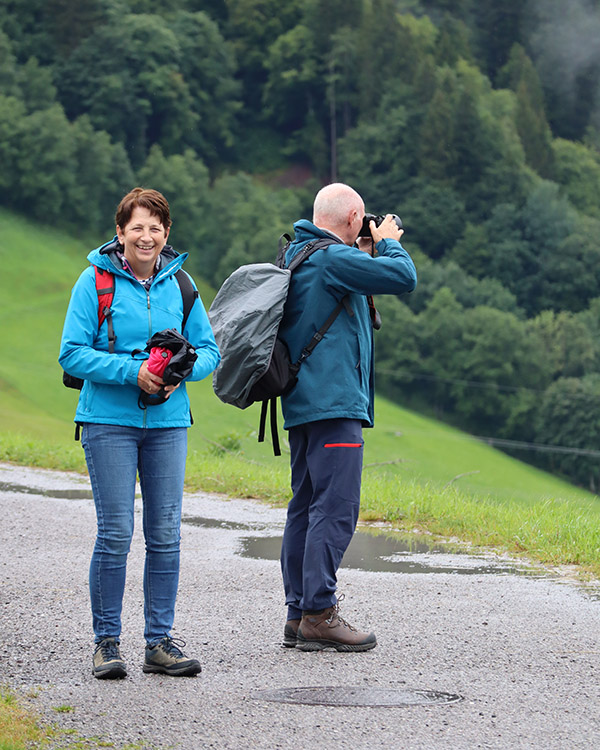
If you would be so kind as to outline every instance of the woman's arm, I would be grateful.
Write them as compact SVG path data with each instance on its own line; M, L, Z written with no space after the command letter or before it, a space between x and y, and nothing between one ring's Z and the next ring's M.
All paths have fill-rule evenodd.
M63 369L74 377L109 384L128 384L137 385L137 379L141 361L126 353L109 353L108 351L94 348L98 337L98 298L95 283L94 269L90 267L83 272L74 286L65 319L60 347L59 362Z

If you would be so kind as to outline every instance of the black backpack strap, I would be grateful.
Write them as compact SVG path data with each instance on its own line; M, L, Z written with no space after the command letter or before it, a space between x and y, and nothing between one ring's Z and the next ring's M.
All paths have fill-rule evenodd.
M258 438L258 442L264 442L265 436L266 419L268 407L268 400L264 400L261 404L261 408L259 426Z
M324 336L342 310L346 309L348 315L352 317L354 313L350 302L349 295L345 295L318 331L313 336L308 344L304 347L298 360L290 367L296 375L302 364L312 353L314 349Z
M116 338L114 331L112 319L112 315L109 308L105 306L103 313L105 317L107 323L108 345L108 349L109 353L114 353L114 345Z
M264 442L266 427L267 412L270 406L270 422L273 451L275 456L281 456L281 451L278 433L277 418L277 397L268 400L264 400L261 405L260 421L259 426L258 442Z
M292 272L311 255L318 250L327 247L332 244L336 244L335 240L331 238L320 238L307 243L302 250L298 252L290 262L287 269Z
M199 292L195 289L189 276L183 269L179 269L175 274L175 277L179 285L182 296L183 304L183 316L181 333L183 333L189 314L196 300L199 296Z
M278 253L276 258L275 265L279 268L284 268L285 264L285 256L290 244L292 240L290 236L286 233L283 233L279 239L278 248Z
M281 456L281 452L278 433L277 422L277 399L273 398L270 402L270 419L272 442L274 454L276 456Z

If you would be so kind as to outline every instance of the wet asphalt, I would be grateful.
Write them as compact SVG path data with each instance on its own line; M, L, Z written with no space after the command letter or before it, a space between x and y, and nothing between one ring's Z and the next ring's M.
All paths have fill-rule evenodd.
M70 739L95 737L116 747L197 749L202 748L385 748L469 750L473 748L534 748L560 750L600 746L600 593L558 576L544 574L502 557L474 558L414 547L412 551L358 536L352 556L339 571L339 592L346 596L340 613L354 625L377 632L378 647L366 653L305 653L281 647L285 608L276 554L286 512L255 501L227 499L201 493L185 495L182 534L182 566L174 634L186 640L186 653L201 660L204 672L194 679L143 674L143 540L138 506L125 595L121 644L129 675L122 681L98 681L91 676L92 641L87 572L95 531L95 513L85 477L0 463L0 682L18 692L41 717L65 730L53 747L68 748Z

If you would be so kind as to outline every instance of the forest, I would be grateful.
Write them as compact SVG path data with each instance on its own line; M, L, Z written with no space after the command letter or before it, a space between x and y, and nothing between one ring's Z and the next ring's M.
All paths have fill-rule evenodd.
M600 486L600 108L600 1L591 0L287 0L3 0L0 4L0 206L99 243L113 236L115 208L121 196L137 183L166 193L174 219L171 239L176 249L190 251L190 270L216 287L241 263L274 260L278 239L298 218L310 218L313 193L329 181L347 181L363 195L368 212L400 214L406 230L403 243L415 260L420 282L414 295L376 299L384 324L376 334L376 374L379 393L494 442L510 453L596 491Z

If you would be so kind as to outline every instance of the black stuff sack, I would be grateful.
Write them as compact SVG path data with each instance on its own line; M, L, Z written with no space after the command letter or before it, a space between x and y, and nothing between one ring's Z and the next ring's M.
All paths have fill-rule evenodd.
M173 353L162 375L162 380L168 385L177 385L192 373L194 364L197 359L197 354L195 349L185 337L175 329L171 328L156 333L148 340L145 351L150 352L154 349L167 349ZM147 406L158 405L166 401L166 395L163 388L156 394L148 394L142 390L140 398L142 408Z

